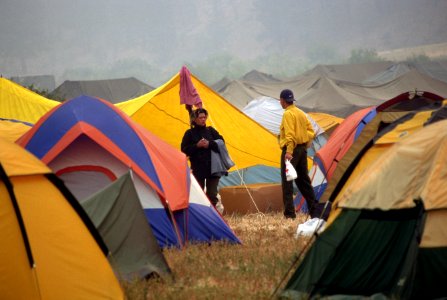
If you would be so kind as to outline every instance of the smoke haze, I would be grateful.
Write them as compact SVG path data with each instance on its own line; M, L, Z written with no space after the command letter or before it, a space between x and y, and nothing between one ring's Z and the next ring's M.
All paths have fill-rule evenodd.
M352 49L366 48L378 51L443 42L447 42L447 0L381 0L369 1L347 0L243 0L214 1L202 0L138 0L128 1L106 0L0 0L0 72L5 76L16 76L49 74L54 75L59 83L64 80L102 79L134 76L154 86L161 84L177 72L183 64L198 65L207 61L216 61L218 57L231 57L240 62L252 62L251 67L257 68L256 60L268 57L288 57L310 63L332 62L348 57ZM227 66L217 66L224 77ZM284 60L279 59L277 64L282 64ZM262 70L272 73L277 70Z

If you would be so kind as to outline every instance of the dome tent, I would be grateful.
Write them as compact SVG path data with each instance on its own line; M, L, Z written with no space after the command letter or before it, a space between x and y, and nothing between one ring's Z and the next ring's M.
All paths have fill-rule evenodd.
M384 152L380 159L376 160L349 184L340 195L338 204L340 211L326 229L314 242L301 263L287 284L283 293L284 298L309 297L343 297L347 299L380 295L393 299L426 299L443 298L447 296L445 284L447 280L447 234L444 224L447 216L446 179L447 137L447 120L430 123L437 118L430 118L426 126L403 138Z
M17 142L50 166L66 183L69 188L80 201L85 199L106 186L131 169L134 174L134 183L146 215L160 246L182 246L188 241L206 242L223 239L238 243L238 239L211 204L202 191L195 188L196 180L190 173L184 154L169 145L137 124L113 105L101 99L86 96L82 96L65 102L41 118L37 124Z
M0 138L0 204L2 215L0 219L0 235L2 242L0 249L0 271L2 275L0 281L0 299L122 299L124 295L106 256L108 250L92 223L77 201L60 180L39 160L18 145Z

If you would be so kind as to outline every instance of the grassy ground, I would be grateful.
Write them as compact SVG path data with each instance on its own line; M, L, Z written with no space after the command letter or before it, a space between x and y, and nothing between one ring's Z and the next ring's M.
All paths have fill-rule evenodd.
M240 216L234 215L223 217L241 240L243 245L231 245L226 243L218 242L211 245L188 245L184 250L174 249L167 249L163 252L173 272L175 279L171 282L158 279L153 279L146 281L136 281L122 284L129 300L138 299L269 299L281 280L306 244L309 240L303 237L297 239L293 238L298 224L305 221L305 215L298 215L297 220L285 220L280 212L276 214L256 214Z

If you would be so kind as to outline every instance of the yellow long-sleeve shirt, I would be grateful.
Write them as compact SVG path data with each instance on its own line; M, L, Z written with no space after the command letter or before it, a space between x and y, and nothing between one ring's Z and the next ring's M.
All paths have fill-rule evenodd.
M292 153L296 145L307 143L313 139L315 135L312 125L308 119L305 113L294 105L289 105L285 110L280 127L279 142L281 149L286 146L288 153Z

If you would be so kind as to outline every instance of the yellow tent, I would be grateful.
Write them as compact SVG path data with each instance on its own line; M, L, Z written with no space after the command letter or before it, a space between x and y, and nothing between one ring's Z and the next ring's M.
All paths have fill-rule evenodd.
M50 100L19 85L5 78L0 78L0 119L9 119L16 120L33 124L37 122L44 114L54 107L61 103L57 101Z
M327 133L329 134L345 119L324 113L313 112L309 112L308 115L310 115L315 122Z
M365 147L358 159L353 166L352 171L347 171L349 176L343 183L332 204L332 209L330 213L327 225L331 224L341 211L339 204L346 196L346 192L350 187L353 182L365 172L367 172L368 168L376 161L380 161L386 158L387 152L394 145L401 142L414 133L420 130L429 119L437 110L428 110L414 113L409 113L403 118L396 120L393 125L389 125L389 129L378 133L372 142ZM380 117L371 121L368 125L368 130L371 128L377 128L380 124L381 120ZM407 182L403 180L401 186L405 186ZM407 189L411 189L409 185ZM392 193L396 193L394 189Z
M0 238L1 242L0 253L0 299L123 299L123 292L104 253L106 249L94 230L93 225L77 202L57 177L43 163L19 146L0 137Z
M191 79L202 101L204 108L208 110L209 114L207 125L214 126L224 138L230 155L236 165L230 171L261 165L279 168L280 150L276 136L247 116L191 74ZM189 115L184 105L180 105L179 91L180 87L180 75L176 74L173 78L163 85L147 94L134 99L116 104L121 109L135 121L173 146L179 149L184 132L189 128Z
M1 137L11 142L14 142L30 129L31 129L31 126L24 123L12 121L10 120L4 120L0 119L0 137Z

